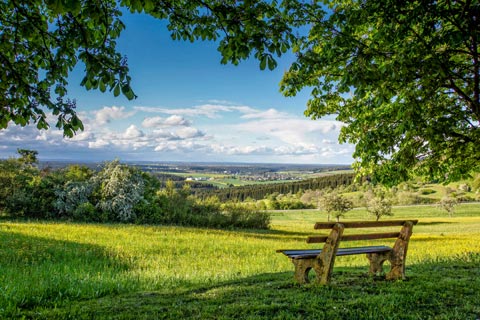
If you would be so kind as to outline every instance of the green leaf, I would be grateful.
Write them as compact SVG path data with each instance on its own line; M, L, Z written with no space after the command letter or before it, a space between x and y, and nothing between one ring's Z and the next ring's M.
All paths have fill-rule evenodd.
M126 84L121 86L122 93L124 94L127 99L131 100L135 98L135 95L129 84Z
M126 95L127 99L132 100L135 98L136 98L136 97L132 89L129 89L125 94L125 97Z
M270 56L268 60L268 66L269 70L272 70L276 68L277 64L277 62Z
M87 90L91 90L92 88L92 84L89 78L85 77L84 79L88 79L84 82L84 85Z
M106 86L104 82L103 82L101 78L99 81L99 88L102 93L106 91Z
M115 97L118 97L120 93L120 86L118 83L116 86L115 84L114 91L114 93L113 91Z
M266 55L264 55L261 57L260 64L260 68L261 70L265 70L267 63L267 59L268 59Z

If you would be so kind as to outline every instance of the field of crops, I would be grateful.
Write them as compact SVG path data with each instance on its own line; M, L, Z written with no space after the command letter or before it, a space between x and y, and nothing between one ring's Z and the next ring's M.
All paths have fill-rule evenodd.
M277 248L310 248L303 240L313 232L314 221L326 219L316 211L273 212L271 231L243 231L184 228L169 226L106 225L17 221L0 220L0 318L25 318L48 319L115 318L119 319L184 318L213 319L224 318L333 319L370 318L403 319L480 319L480 204L464 204L458 207L453 218L432 206L394 207L395 219L416 218L421 221L414 229L407 261L407 281L389 282L367 276L367 260L361 256L341 257L337 259L332 284L326 287L296 285L293 280L293 267L286 257L274 252ZM348 220L372 219L362 210L353 210L347 215Z

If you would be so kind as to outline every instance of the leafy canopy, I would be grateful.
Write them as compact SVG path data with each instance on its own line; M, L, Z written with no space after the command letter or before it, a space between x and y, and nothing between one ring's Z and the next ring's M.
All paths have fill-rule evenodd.
M280 12L274 3L256 0L252 1L180 0L176 1L130 0L73 1L55 0L20 0L16 1L0 1L0 120L0 129L8 127L10 122L23 126L34 122L39 130L49 128L47 120L49 110L56 118L56 127L63 130L64 135L71 137L78 130L83 130L83 125L76 113L74 100L68 98L67 86L68 75L79 62L85 66L85 75L80 84L88 90L97 89L102 92L109 91L115 96L122 94L129 99L135 98L126 57L116 50L116 41L125 27L120 19L124 10L134 13L145 13L159 19L166 19L173 39L184 40L217 40L222 57L222 63L230 62L236 64L254 54L260 62L260 69L277 67L273 55L280 55L288 50L292 36L290 28L280 16Z
M480 5L478 1L419 0L409 1L379 0L326 0L322 2L294 0L271 1L261 0L198 0L154 1L150 0L56 1L22 0L0 2L0 128L6 128L11 121L22 126L32 121L40 129L47 129L47 109L57 117L56 126L69 136L84 128L75 111L75 101L68 98L66 86L69 73L78 62L85 66L85 76L80 84L87 89L109 90L116 96L123 94L129 99L136 98L130 83L127 61L116 49L116 41L124 27L121 20L122 10L147 14L167 21L173 40L217 40L223 63L237 64L253 55L259 61L261 69L276 67L275 57L292 48L297 58L281 81L281 90L289 97L306 88L311 89L311 97L305 114L315 119L332 114L345 124L341 132L340 141L355 144L355 167L360 174L371 176L374 182L393 184L417 175L439 180L456 180L480 168L480 67L478 47L479 37Z
M480 5L478 1L455 1L439 0L400 1L388 0L368 1L341 0L327 1L328 11L316 4L295 7L301 21L311 23L308 35L300 38L295 48L298 58L285 75L281 85L285 95L294 95L303 88L311 88L311 99L305 114L315 119L331 114L337 115L337 119L346 124L341 130L340 141L356 144L354 156L357 160L355 167L360 174L372 176L374 182L393 184L417 175L440 180L456 180L480 168L480 65L479 61L480 19Z

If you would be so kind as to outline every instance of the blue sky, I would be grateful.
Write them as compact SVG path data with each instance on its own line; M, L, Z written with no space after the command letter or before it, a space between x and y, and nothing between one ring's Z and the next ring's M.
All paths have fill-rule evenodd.
M77 100L77 111L85 126L85 130L72 139L65 138L54 126L54 120L50 130L39 131L33 126L21 127L12 125L0 132L0 157L14 156L18 147L38 150L40 159L79 160L103 161L118 158L122 160L168 161L292 163L335 164L350 164L352 160L353 146L346 144L340 145L337 139L342 124L331 117L319 120L310 120L303 115L309 95L308 89L293 98L286 98L279 91L279 81L293 59L287 55L279 60L279 66L273 71L261 71L256 60L245 61L237 66L220 64L221 56L213 42L181 42L172 40L163 22L144 15L133 15L127 14L123 17L126 27L118 41L118 50L127 56L134 90L138 98L130 102L124 97L114 97L110 92L88 91L78 85L82 78L83 66L79 65L70 76L69 96Z

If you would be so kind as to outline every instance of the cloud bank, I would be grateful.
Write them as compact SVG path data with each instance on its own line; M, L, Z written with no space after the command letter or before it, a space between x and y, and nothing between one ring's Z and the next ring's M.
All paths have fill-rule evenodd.
M313 120L273 108L267 110L220 101L210 101L204 104L188 107L175 108L144 106L129 108L121 106L107 106L78 114L84 123L85 129L73 138L64 138L61 132L53 128L54 122L51 129L39 131L32 125L22 127L11 124L8 128L0 131L0 157L14 156L17 148L38 149L40 157L52 159L93 160L107 160L117 157L123 160L141 160L162 161L160 160L268 162L311 163L351 163L352 145L338 145L337 138L343 123L332 120Z

